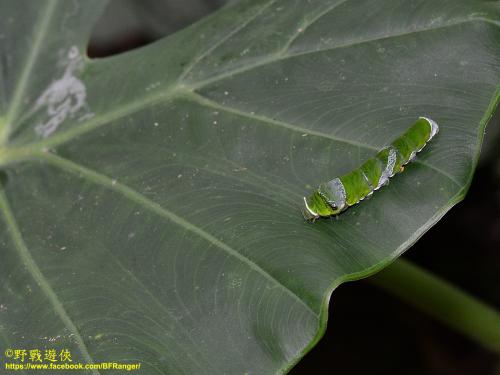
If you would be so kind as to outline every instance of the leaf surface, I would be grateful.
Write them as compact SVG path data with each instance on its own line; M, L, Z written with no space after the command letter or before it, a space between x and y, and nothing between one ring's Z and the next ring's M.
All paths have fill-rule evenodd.
M367 276L396 259L465 195L475 166L485 126L498 100L500 41L498 1L444 1L337 1L236 1L181 32L140 49L109 58L90 60L84 54L93 24L104 7L101 1L1 1L0 5L0 121L0 165L2 169L0 267L0 345L4 347L69 348L78 362L140 362L143 374L269 374L285 372L318 340L325 328L329 295L339 283ZM300 216L301 200L315 185L355 168L407 128L422 114L439 122L440 133L399 176L373 196L335 219L308 223Z

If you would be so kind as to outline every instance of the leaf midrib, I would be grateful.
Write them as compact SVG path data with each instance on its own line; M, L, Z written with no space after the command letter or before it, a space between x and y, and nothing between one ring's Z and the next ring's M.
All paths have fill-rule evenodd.
M0 211L11 238L16 249L19 254L22 261L26 266L38 286L49 300L55 311L63 323L74 336L79 349L87 363L94 363L91 357L80 333L63 306L58 297L36 263L31 254L24 241L21 233L4 192L0 189ZM98 370L92 370L92 373L99 374Z
M205 240L241 262L246 264L249 268L258 273L269 281L283 289L283 291L291 297L310 313L317 318L319 314L294 292L264 269L252 260L197 226L188 221L124 184L98 172L56 155L48 153L38 153L38 158L45 160L54 166L112 190L120 194L129 200L134 202L190 232Z
M283 127L297 133L305 134L339 142L347 145L364 149L376 152L381 148L364 143L344 138L330 134L326 134L312 129L305 128L282 121L269 118L265 116L250 113L231 107L222 105L190 90L178 88L176 91L170 91L167 93L163 93L156 98L147 100L152 105L157 102L179 99L183 99L190 100L204 106L208 107L243 117L249 118L271 126L278 126ZM86 127L84 123L78 127L55 136L44 141L38 142L38 147L32 144L10 148L0 148L0 165L6 164L29 159L43 151L44 152L49 149L66 143L80 135L83 135L109 122L104 121L93 123L91 119ZM447 172L431 164L418 160L413 164L419 164L437 172L452 182L460 188L463 185ZM108 112L107 116L110 122L127 115L127 114L118 115L113 112ZM126 113L133 113L136 107L143 108L144 101L140 101L130 110Z

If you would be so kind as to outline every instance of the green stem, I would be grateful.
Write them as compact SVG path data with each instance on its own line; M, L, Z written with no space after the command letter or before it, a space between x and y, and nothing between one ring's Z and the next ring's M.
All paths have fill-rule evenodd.
M493 308L478 300L473 296L461 290L446 281L407 261L399 259L382 271L371 277L369 281L433 317L457 331L476 341L485 347L500 354L500 313Z

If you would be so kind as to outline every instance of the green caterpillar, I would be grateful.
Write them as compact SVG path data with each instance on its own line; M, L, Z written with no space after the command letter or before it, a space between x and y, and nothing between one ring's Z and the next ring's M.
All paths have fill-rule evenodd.
M321 217L326 217L339 214L351 206L358 203L381 187L387 185L390 177L404 170L404 166L415 158L416 154L438 133L439 128L436 122L426 117L420 117L407 131L388 146L384 148L374 157L369 159L351 172L321 184L308 198L304 197L304 203L303 214L305 219L314 221Z

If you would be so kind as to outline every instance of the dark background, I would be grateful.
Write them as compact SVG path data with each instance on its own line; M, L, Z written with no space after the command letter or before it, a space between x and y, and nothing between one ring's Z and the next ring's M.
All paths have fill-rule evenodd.
M368 280L342 284L331 297L328 327L324 337L296 366L290 373L294 375L317 374L375 374L500 375L500 358L434 320L371 285ZM500 293L498 289L500 278L500 172L500 117L498 113L488 126L480 162L466 198L456 206L403 256L448 280L495 307L500 309ZM113 0L95 28L88 51L89 57L104 57L143 46L190 24L221 6L225 0Z

